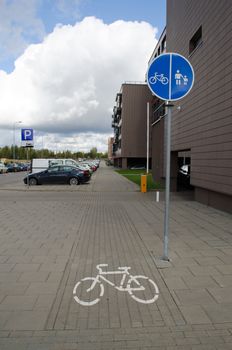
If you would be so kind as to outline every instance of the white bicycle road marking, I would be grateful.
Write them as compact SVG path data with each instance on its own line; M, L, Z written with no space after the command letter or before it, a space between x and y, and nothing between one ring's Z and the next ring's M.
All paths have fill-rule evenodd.
M98 264L96 267L98 273L96 277L86 277L77 282L73 289L73 293L75 301L80 304L86 306L91 306L97 304L100 300L100 299L104 294L104 288L103 281L107 283L113 287L117 290L123 292L128 292L131 297L135 300L140 303L147 304L154 303L158 299L159 295L159 290L155 282L151 279L145 276L141 275L134 276L129 273L130 267L118 267L118 270L114 271L103 271L102 267L107 267L109 264ZM142 293L141 298L134 294L140 291L145 291L146 289L139 280L145 280L149 282L151 288L154 295L150 299L146 299ZM80 294L83 289L87 294L92 291L98 286L100 287L99 296L95 297L95 295L93 300L89 300L85 301L80 298L82 297L77 295ZM104 276L111 275L120 275L121 274L122 276L119 287L114 283ZM90 283L90 286L86 287L85 288L84 284ZM137 286L134 287L131 286L132 282ZM127 277L127 283L125 282Z

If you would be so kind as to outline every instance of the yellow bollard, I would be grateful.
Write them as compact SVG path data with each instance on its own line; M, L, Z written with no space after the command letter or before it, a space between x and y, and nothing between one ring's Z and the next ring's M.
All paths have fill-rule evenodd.
M141 175L141 191L142 193L146 193L147 191L147 175Z

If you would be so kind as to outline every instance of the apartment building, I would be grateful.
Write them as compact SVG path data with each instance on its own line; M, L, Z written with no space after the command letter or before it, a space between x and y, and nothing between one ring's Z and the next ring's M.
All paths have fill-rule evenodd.
M114 165L124 169L135 166L146 166L147 146L147 102L151 101L152 95L146 83L126 83L122 84L120 91L116 96L115 104L112 117L112 126L114 129L114 136L113 153Z
M231 39L232 25L232 3L228 0L203 1L199 0L167 0L166 52L176 52L181 54L189 60L195 70L195 83L189 95L176 102L172 110L171 161L171 177L172 189L178 189L178 170L182 164L190 165L190 183L194 192L195 199L205 204L224 210L232 212L232 89L232 43ZM164 178L165 171L164 167L165 147L165 118L161 118L166 113L161 101L153 100L152 136L153 174L156 180ZM152 58L159 54L157 46L153 53Z
M111 160L113 159L113 151L114 137L109 137L108 140L108 159Z

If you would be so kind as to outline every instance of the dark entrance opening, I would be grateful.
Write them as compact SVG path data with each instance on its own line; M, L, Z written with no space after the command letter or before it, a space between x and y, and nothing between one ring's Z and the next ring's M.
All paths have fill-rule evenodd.
M178 165L177 184L177 191L193 191L195 187L191 185L191 151L189 150L185 150L183 151L179 151L178 154Z

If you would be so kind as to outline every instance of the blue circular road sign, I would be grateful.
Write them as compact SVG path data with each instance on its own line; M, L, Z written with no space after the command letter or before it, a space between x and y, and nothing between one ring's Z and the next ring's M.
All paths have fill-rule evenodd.
M192 67L188 60L184 57L176 53L166 53L157 57L150 65L148 69L147 76L147 82L148 86L152 92L154 94L159 98L165 100L171 101L175 101L180 99L187 95L190 91L193 85L194 81L194 72Z

